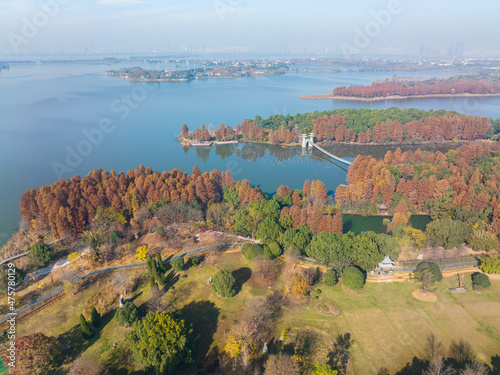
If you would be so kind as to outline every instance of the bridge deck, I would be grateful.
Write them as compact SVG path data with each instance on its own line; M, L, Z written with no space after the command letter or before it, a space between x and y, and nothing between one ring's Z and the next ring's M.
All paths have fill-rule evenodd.
M328 152L313 142L311 142L312 145L319 150L329 156L338 161L346 164L349 165L352 163L342 158L340 158Z

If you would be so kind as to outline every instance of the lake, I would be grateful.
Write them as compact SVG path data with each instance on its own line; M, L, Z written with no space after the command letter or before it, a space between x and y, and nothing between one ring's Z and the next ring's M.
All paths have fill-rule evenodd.
M469 100L461 98L392 100L370 103L324 100L301 100L300 95L329 93L337 86L355 84L370 84L374 80L390 78L393 72L351 72L333 73L311 72L293 72L285 75L235 79L214 79L185 82L148 83L132 82L107 77L104 71L119 68L126 65L48 64L19 65L11 64L10 70L0 72L0 173L2 180L0 187L0 244L4 243L19 224L19 197L26 189L52 183L60 177L71 177L76 174L84 175L96 168L120 171L131 169L141 164L161 171L176 168L190 172L195 163L203 171L229 169L235 179L246 179L271 194L282 184L295 188L301 188L305 179L321 179L332 195L339 183L345 183L346 173L344 166L339 166L316 151L304 152L299 148L249 144L228 145L202 149L185 149L175 141L184 122L193 130L202 123L218 126L222 123L235 126L246 118L265 117L276 114L297 113L328 110L346 107L361 108L414 107L422 109L447 109L469 114L499 118L499 97ZM356 146L334 145L335 154L353 160L357 153L383 155L388 149L384 146ZM404 75L416 75L426 77L455 75L451 72L405 72ZM95 142L90 149L81 146L88 136ZM95 135L100 126L107 131L101 136ZM77 148L83 156L75 158Z

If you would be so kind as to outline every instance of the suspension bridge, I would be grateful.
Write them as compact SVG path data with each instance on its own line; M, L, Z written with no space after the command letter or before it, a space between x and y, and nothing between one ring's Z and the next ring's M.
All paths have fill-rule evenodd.
M314 147L328 156L339 162L340 162L350 166L351 162L339 157L332 154L328 152L319 146L315 143L314 142L314 135L313 133L305 134L303 132L302 137L302 147L306 149L309 145Z

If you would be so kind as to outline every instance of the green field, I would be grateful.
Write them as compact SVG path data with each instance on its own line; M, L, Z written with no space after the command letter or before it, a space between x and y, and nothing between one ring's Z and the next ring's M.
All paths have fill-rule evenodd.
M325 361L334 338L339 333L351 333L354 343L351 349L351 361L350 372L357 374L376 374L379 367L387 367L392 373L422 353L426 336L432 332L447 346L453 340L466 339L477 353L479 360L489 363L491 356L500 354L500 280L492 281L492 286L481 293L470 291L454 295L447 289L455 284L456 278L450 277L435 285L436 302L424 302L414 299L411 294L418 286L410 281L387 283L367 283L362 295L347 295L340 285L330 288L321 284L314 287L323 290L317 302L311 297L300 299L293 296L283 310L283 315L275 329L275 341L284 327L291 330L286 340L293 340L299 336L309 341L308 361ZM257 281L257 274L251 270L254 265L238 253L224 255L183 272L189 276L180 280L163 297L167 309L180 309L186 320L194 325L195 353L195 363L201 363L205 357L214 357L224 346L224 335L240 317L246 302L251 298L264 296L276 289L284 289L287 275L282 275L271 289ZM80 337L78 318L86 300L100 288L94 286L74 297L69 297L18 323L18 331L23 335L40 331L60 338L62 343L68 345L66 352L70 357L63 367L67 369L71 360L81 352L90 358L100 357L117 374L141 374L140 368L132 362L130 354L124 342L125 335L130 329L119 327L112 317L113 311L104 318L104 328L87 344ZM220 267L235 270L240 280L245 281L239 293L231 299L221 298L212 291L207 281ZM134 293L134 302L144 313L149 295L149 285L145 280ZM322 316L316 310L316 305L322 301L332 302L340 308L340 314L336 316ZM466 275L466 284L470 285L470 275Z

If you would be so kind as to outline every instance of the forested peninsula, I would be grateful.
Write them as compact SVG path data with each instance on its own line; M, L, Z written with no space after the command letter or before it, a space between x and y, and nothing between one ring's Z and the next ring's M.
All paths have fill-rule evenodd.
M298 143L302 133L314 133L316 140L322 142L377 143L375 144L393 143L416 144L424 142L467 141L491 138L500 131L500 120L461 114L452 111L438 110L401 109L394 107L382 110L378 109L342 109L293 115L275 115L265 119L257 116L252 120L245 120L234 129L227 125L221 124L217 130L208 130L204 124L191 133L187 124L182 127L181 140L208 141L226 141L235 140L251 142L263 142L274 144L292 145Z
M495 75L463 75L442 79L434 78L427 80L391 80L373 82L370 86L354 85L348 87L344 86L335 88L331 94L300 96L304 99L323 99L346 100L371 101L394 99L401 99L413 97L441 97L496 96L500 95L500 78Z

